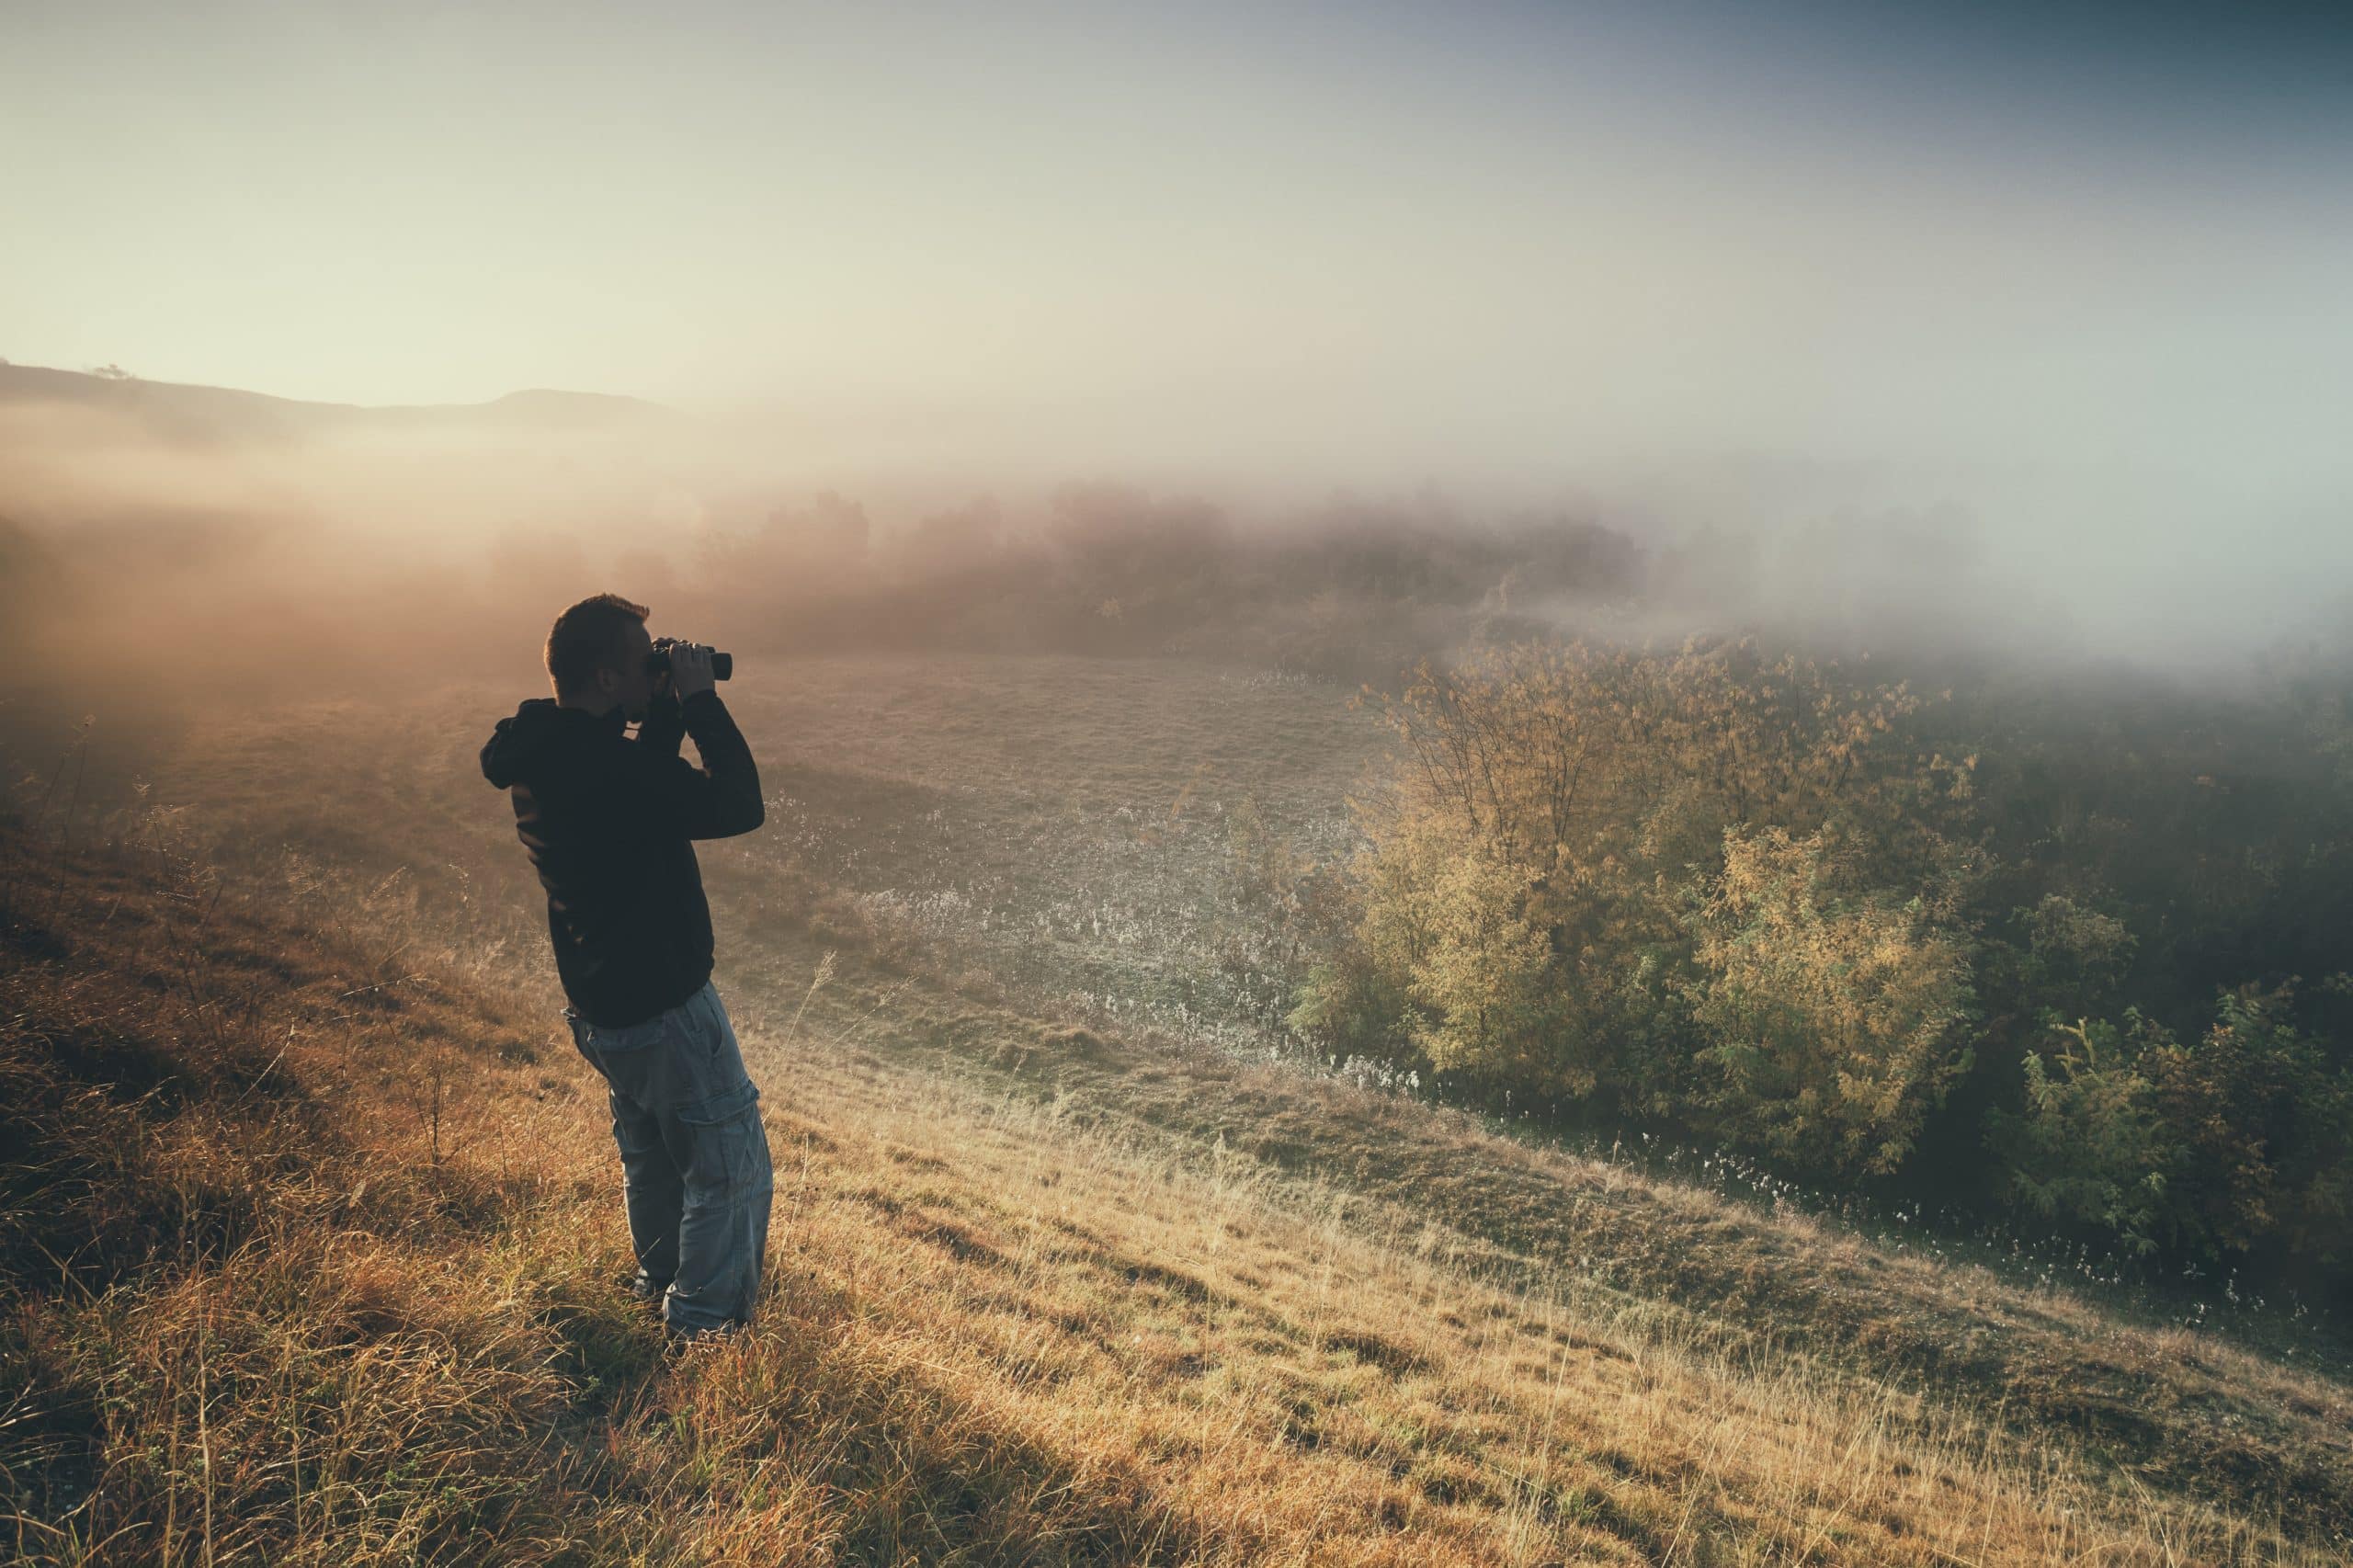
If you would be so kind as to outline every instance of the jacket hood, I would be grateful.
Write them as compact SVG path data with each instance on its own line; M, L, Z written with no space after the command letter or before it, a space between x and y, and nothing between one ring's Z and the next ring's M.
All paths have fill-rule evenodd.
M513 717L500 720L479 755L483 776L494 786L505 789L530 778L540 765L574 728L599 725L595 716L563 710L551 697L523 700Z

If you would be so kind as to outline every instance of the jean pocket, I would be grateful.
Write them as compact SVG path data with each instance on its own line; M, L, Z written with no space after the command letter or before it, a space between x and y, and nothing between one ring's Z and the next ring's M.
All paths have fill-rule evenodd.
M759 1090L748 1079L736 1087L679 1108L675 1114L688 1136L689 1154L686 1175L689 1185L732 1193L750 1188L765 1173L766 1141L758 1107Z
M698 1001L709 1062L727 1076L736 1078L745 1077L745 1069L739 1043L722 1003L714 987L707 985Z

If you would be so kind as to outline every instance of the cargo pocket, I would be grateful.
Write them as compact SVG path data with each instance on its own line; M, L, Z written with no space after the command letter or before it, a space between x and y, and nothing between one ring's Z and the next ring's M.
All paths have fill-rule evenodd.
M747 1078L733 1088L678 1108L675 1115L686 1132L689 1149L686 1177L691 1198L693 1191L733 1195L753 1187L760 1176L765 1139L759 1118L757 1086Z

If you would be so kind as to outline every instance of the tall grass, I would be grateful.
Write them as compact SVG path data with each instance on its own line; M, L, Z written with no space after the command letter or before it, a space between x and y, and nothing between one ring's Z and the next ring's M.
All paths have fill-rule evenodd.
M750 1333L665 1361L656 1326L620 1289L630 1254L592 1074L555 1040L537 1002L419 962L409 948L294 928L268 901L212 886L197 897L158 858L82 850L44 864L62 891L55 921L8 926L0 1048L9 1165L0 1339L15 1392L0 1429L0 1536L28 1562L2325 1562L2262 1516L2109 1483L2067 1434L2031 1443L1912 1388L1758 1347L1714 1318L1493 1243L1222 1143L1177 1142L1020 1085L910 1070L877 1049L924 1009L887 1014L813 961L785 1031L746 1030L779 1173L767 1294ZM416 1097L434 1049L448 1052L438 1101Z
M2078 1292L2017 1286L1870 1242L1780 1204L1731 1206L1677 1178L1507 1143L1472 1118L1220 1058L1110 1017L1081 1029L961 982L958 952L869 944L865 912L748 847L715 846L704 863L732 960L722 974L778 1150L768 1295L750 1334L674 1363L620 1285L631 1262L598 1083L561 1035L529 880L495 798L457 796L464 756L381 757L329 713L313 724L236 731L205 766L209 819L150 805L75 837L7 844L41 893L0 943L0 1538L37 1562L2323 1562L2346 1555L2346 1391L2192 1333L2120 1324ZM333 734L364 838L287 807L282 760ZM922 854L991 854L945 810ZM1171 831L1164 801L1153 828L1207 869L1223 835Z

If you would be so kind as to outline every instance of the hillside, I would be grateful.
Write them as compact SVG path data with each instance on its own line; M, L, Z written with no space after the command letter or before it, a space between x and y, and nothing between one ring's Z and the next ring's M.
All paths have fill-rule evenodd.
M777 983L736 976L738 1025L765 1103L779 1175L771 1294L754 1335L670 1365L619 1285L627 1251L595 1076L549 1028L544 977L347 899L220 875L160 846L63 853L17 833L7 838L6 945L0 958L6 1146L34 1153L6 1174L7 1412L0 1478L28 1561L1876 1562L2335 1561L2347 1537L2346 1392L2192 1333L2119 1324L2061 1292L2033 1292L1608 1167L1515 1148L1449 1112L1058 1022L841 946L780 908L744 931Z
M521 391L479 404L372 406L300 401L245 391L0 363L0 405L51 403L83 409L134 421L150 435L169 441L222 444L293 441L336 432L462 428L508 432L600 428L676 416L660 405L630 397L543 390Z

